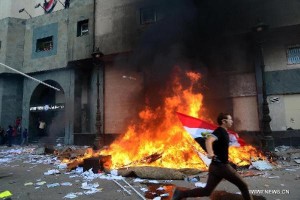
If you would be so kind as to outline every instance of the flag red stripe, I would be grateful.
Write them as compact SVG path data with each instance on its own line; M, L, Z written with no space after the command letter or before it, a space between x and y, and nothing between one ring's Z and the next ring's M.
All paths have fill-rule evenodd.
M56 4L57 0L50 0L45 6L45 10L49 13L53 10Z
M54 0L50 0L46 6L45 9L48 10L53 6Z
M218 127L214 125L206 122L200 119L196 118L180 113L177 112L179 119L183 125L184 126L191 128L200 128L200 127L204 129L209 129L213 131L214 130Z
M179 119L183 125L184 126L190 128L194 128L209 129L213 131L218 127L218 126L211 124L200 119L189 116L181 113L177 112ZM239 137L237 133L232 131L228 131L229 134L234 135L234 136L237 140L240 145L242 146L246 144L244 140L240 138Z

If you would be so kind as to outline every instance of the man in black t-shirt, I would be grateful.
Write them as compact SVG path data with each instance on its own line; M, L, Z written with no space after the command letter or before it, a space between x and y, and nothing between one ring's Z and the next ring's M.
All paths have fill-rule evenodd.
M209 167L209 174L206 186L203 188L197 188L189 190L184 191L176 188L173 195L172 200L179 200L183 198L191 197L195 197L210 196L210 195L218 184L220 183L222 179L225 179L237 186L240 190L244 199L247 200L251 200L253 199L248 190L248 186L243 180L241 176L232 168L228 161L229 136L226 130L232 126L233 122L231 115L227 114L220 113L217 119L219 126L206 140L205 144L208 155L207 155L212 161Z

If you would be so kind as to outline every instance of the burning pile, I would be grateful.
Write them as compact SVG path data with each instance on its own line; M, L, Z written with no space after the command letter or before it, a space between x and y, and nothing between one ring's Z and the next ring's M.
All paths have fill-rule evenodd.
M151 166L178 169L187 168L194 168L203 170L207 170L207 165L202 161L197 152L206 153L185 130L177 117L176 112L184 113L197 118L204 118L204 110L202 107L203 94L195 92L195 88L199 88L199 83L201 79L201 74L192 72L186 72L183 80L178 74L182 73L178 68L173 76L173 79L167 87L168 88L161 96L165 95L164 101L158 106L152 109L148 104L139 114L139 121L131 124L125 133L112 143L108 148L97 153L99 155L111 155L111 169L118 169L123 167L144 166ZM230 160L239 166L249 165L252 159L256 160L262 156L253 146L244 146L242 147L230 147Z

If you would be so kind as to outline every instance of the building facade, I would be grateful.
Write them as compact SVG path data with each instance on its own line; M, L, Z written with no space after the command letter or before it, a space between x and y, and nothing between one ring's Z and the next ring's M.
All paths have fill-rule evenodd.
M263 106L263 81L265 77L267 99L272 120L270 124L273 131L281 131L300 128L300 86L299 36L297 34L299 27L298 4L296 0L287 2L267 0L263 2L250 0L242 3L233 0L224 2L220 1L202 2L189 1L107 0L71 0L68 9L58 2L51 13L45 14L41 7L34 8L40 1L1 1L0 30L0 62L57 88L57 91L2 67L0 71L0 116L1 126L6 127L14 122L16 117L22 116L22 126L29 128L30 137L39 139L38 121L44 119L47 125L47 143L62 137L65 144L90 144L97 132L95 125L97 99L100 99L101 125L101 132L108 135L123 133L143 105L145 95L156 95L154 91L164 83L164 78L169 75L173 66L189 62L189 68L201 71L205 87L202 91L204 95L204 104L210 118L214 119L218 112L224 110L233 114L236 131L258 132L262 131ZM98 48L103 54L100 64L95 63L91 55ZM254 30L259 25L267 25L267 29L263 31ZM31 16L19 11L23 7Z
M14 124L16 117L22 117L22 126L29 129L31 139L41 138L38 127L39 120L45 121L46 125L46 131L45 142L52 142L59 138L64 138L62 142L69 144L74 144L74 132L82 133L82 125L81 121L84 121L85 132L95 130L87 123L87 119L94 117L89 113L85 114L85 119L79 119L81 112L85 112L92 109L85 105L95 105L95 100L91 100L91 96L95 91L95 77L93 77L93 66L89 60L93 51L93 25L94 1L73 1L71 6L67 9L60 9L54 12L47 14L41 14L31 18L26 19L19 19L11 17L7 17L1 20L2 25L1 36L1 62L8 66L27 74L50 85L60 89L60 91L57 91L31 79L25 78L14 72L6 68L1 68L2 101L1 106L1 126L6 127ZM27 3L33 7L38 2ZM8 15L13 17L13 13ZM75 127L75 123L80 124ZM17 6L13 3L12 7ZM78 109L74 109L76 105Z

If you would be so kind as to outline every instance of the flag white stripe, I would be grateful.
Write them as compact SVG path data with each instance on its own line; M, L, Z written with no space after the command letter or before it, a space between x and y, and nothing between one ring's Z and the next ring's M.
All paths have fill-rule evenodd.
M203 137L202 133L206 133L207 132L212 133L213 131L209 129L195 128L191 128L184 126L185 130L194 138Z
M214 131L210 129L196 128L191 128L184 126L184 129L194 138L203 137L202 133L211 133ZM235 146L239 147L240 145L238 141L236 136L232 134L228 134L229 136L230 143L228 144L231 146ZM216 137L217 136L211 135L217 138L215 139L219 139Z

